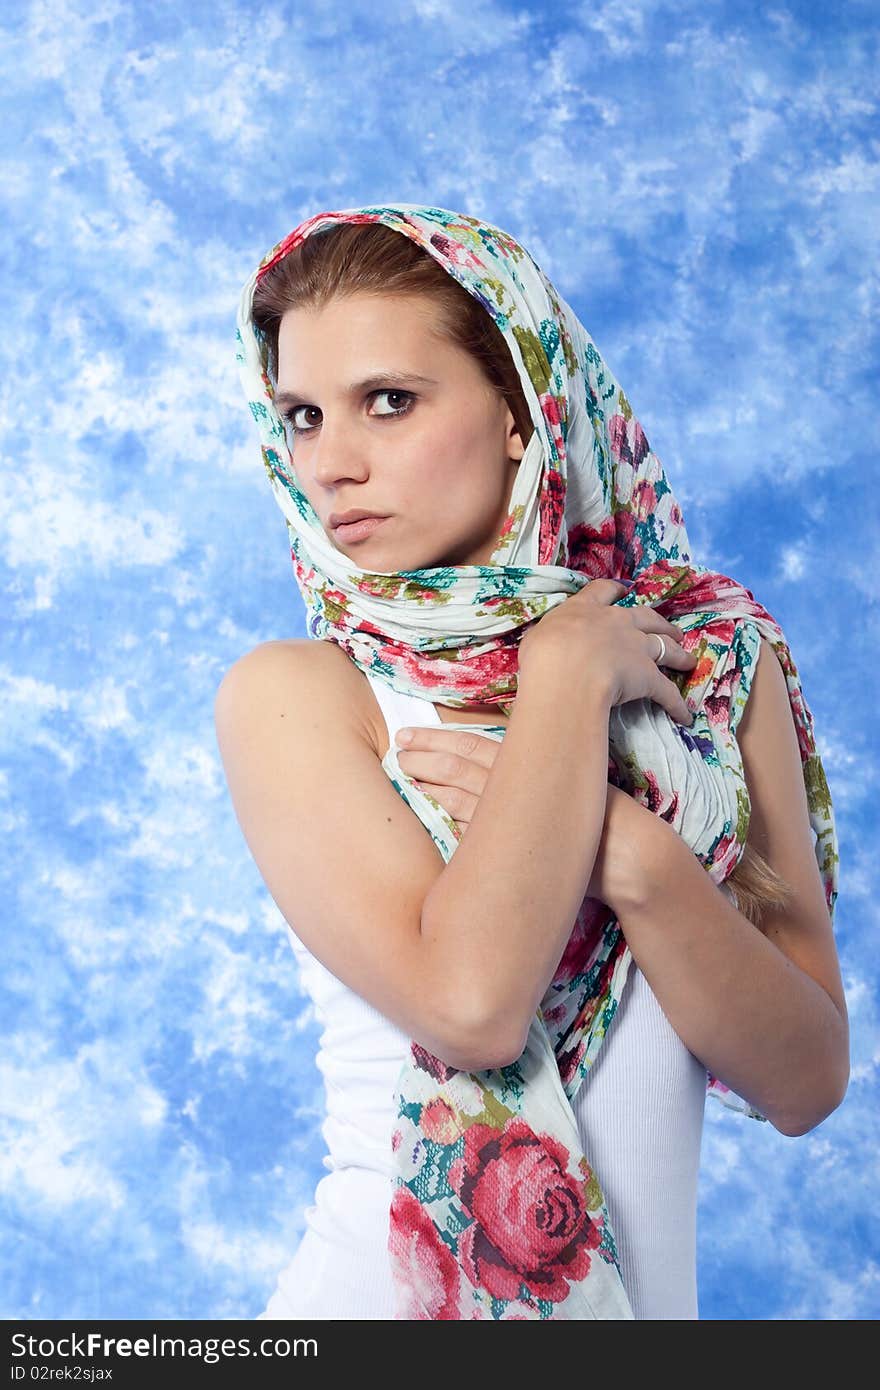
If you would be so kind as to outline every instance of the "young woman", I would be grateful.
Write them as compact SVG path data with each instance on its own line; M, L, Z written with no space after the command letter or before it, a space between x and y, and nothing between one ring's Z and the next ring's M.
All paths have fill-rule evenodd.
M629 405L582 326L522 248L498 228L442 209L402 205L323 214L306 221L266 257L241 296L238 357L270 480L287 518L312 639L268 641L237 660L215 700L218 741L237 818L267 886L288 924L303 980L324 1026L317 1063L327 1079L326 1160L299 1246L260 1318L697 1318L695 1223L705 1094L793 1136L808 1132L840 1104L848 1082L848 1021L832 928L837 856L831 805L795 667L779 627L746 589L690 563L680 509Z

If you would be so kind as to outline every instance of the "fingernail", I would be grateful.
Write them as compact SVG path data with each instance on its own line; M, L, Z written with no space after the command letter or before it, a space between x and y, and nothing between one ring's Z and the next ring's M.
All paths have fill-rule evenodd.
M411 729L405 728L403 729L399 729L396 734L396 742L403 744L409 744L412 740L413 734Z

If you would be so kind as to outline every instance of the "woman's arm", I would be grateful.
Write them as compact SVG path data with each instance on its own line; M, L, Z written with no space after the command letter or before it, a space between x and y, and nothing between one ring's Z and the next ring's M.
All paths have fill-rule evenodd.
M441 976L469 961L475 989L481 989L486 1031L512 1059L521 1055L530 1022L553 977L587 891L603 826L608 786L609 695L584 664L580 673L572 662L563 677L554 662L538 665L521 681L509 724L467 832L423 901L421 934L434 958L432 972ZM454 737L466 757L468 741L481 737L462 732Z
M621 583L597 578L548 612L519 639L517 693L507 731L465 836L425 896L420 933L434 961L431 972L441 977L465 967L471 990L476 992L487 1032L512 1059L520 1057L531 1021L554 975L585 897L597 895L590 888L608 800L609 719L611 707L634 699L649 698L689 725L694 717L676 684L658 669L653 633L665 640L664 666L679 670L692 668L696 657L683 646L678 629L650 606L618 607ZM458 734L472 743L480 735Z
M849 1034L846 1004L832 928L814 848L799 750L782 669L772 648L762 639L761 654L737 734L752 808L748 839L794 890L785 907L766 911L759 931L714 884L687 845L667 823L634 802L617 807L627 826L620 833L635 841L640 872L629 879L630 893L614 905L628 944L676 1032L710 1072L750 1102L786 1136L802 1135L820 1123L842 1102L849 1081Z
M385 774L360 714L362 675L335 644L312 641L266 642L239 659L224 677L214 704L218 744L235 814L261 876L284 918L311 953L334 975L430 1053L465 1072L506 1065L511 1055L499 1053L482 1025L480 989L473 990L468 958L444 959L442 973L436 973L436 956L426 949L419 930L421 909L430 885L445 869L441 854Z
M607 787L605 815L589 891L613 907L635 958L680 1037L709 1070L754 1105L781 1133L795 1137L815 1127L842 1102L849 1079L849 1034L846 1004L831 922L815 855L797 739L781 667L770 645L764 640L747 705L737 732L751 803L749 841L792 887L792 897L783 909L765 909L760 931L720 892L681 837L664 821L613 786ZM415 729L414 749L398 756L409 775L431 779L429 788L466 833L451 863L461 856L478 808L488 792L503 745L481 739L477 760L470 760L451 729ZM527 978L534 965L528 953L518 964ZM521 1019L521 1047L533 1012Z

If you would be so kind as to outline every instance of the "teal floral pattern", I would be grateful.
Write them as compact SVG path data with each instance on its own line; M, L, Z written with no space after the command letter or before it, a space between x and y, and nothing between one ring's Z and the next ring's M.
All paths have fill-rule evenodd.
M609 780L673 825L717 885L723 884L743 855L751 810L736 736L763 637L771 644L784 673L800 753L817 860L833 922L839 863L833 808L798 672L782 629L748 589L692 560L684 519L664 471L622 390L586 330L524 247L497 226L436 206L401 204L322 212L306 220L268 253L242 289L237 316L236 358L271 488L287 522L292 562L313 639L337 642L357 665L397 689L457 709L488 704L509 715L516 697L518 644L525 627L597 577L635 579L621 605L650 604L677 626L698 663L675 679L696 720L685 730L648 699L613 708L609 722ZM517 472L509 509L490 564L384 573L364 571L331 544L297 482L295 464L275 402L265 340L250 318L254 286L267 271L311 234L336 222L383 223L415 241L485 307L510 347L535 428ZM601 1180L582 1149L571 1103L614 1021L632 956L609 907L588 897L582 904L554 978L531 1024L524 1053L509 1067L475 1074L462 1074L414 1043L398 1081L398 1116L390 1139L395 1169L388 1249L398 1294L396 1318L411 1320L633 1318ZM384 771L449 862L460 838L455 821L402 771L392 745L383 761ZM758 1120L766 1118L719 1079L707 1073L707 1091L728 1109ZM502 740L506 726L485 724L484 736Z

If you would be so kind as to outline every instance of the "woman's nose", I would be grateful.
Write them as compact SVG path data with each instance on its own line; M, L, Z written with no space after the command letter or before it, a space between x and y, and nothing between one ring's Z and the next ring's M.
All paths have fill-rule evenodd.
M357 440L355 431L342 428L328 429L327 424L322 424L320 436L310 451L310 470L316 482L323 486L333 486L346 479L362 481L369 475L369 465L362 441Z

